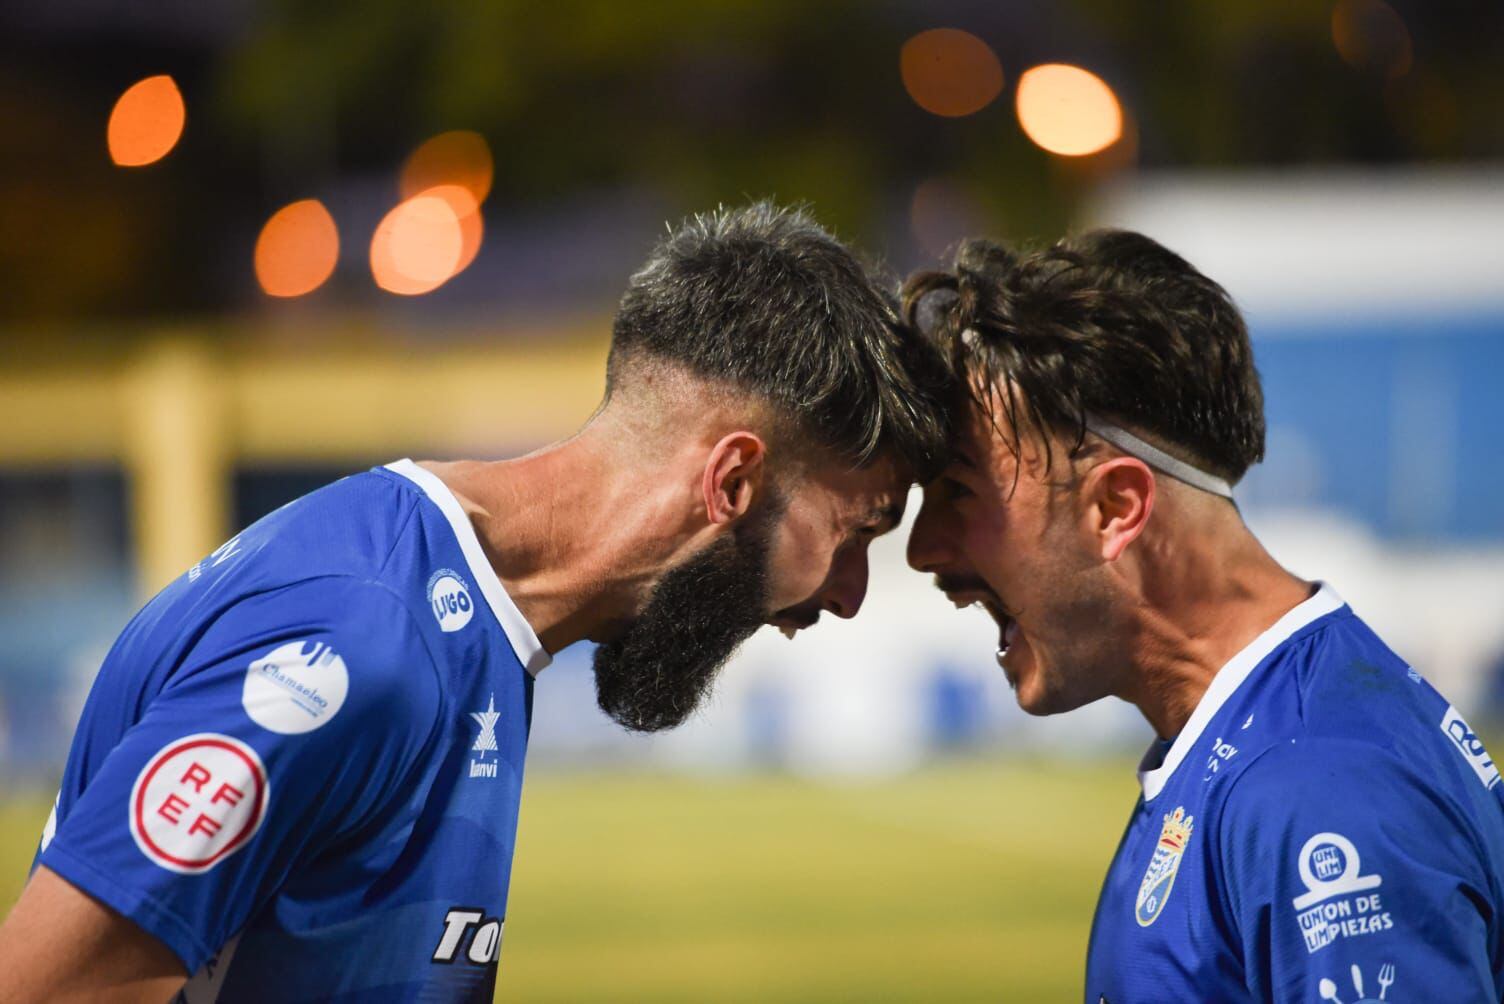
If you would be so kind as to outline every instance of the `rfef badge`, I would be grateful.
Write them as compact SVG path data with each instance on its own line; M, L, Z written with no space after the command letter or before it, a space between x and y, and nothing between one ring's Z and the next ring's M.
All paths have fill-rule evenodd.
M1192 834L1195 819L1185 815L1183 807L1177 807L1174 812L1165 815L1162 830L1139 890L1135 908L1135 918L1140 926L1147 927L1157 920L1170 894L1187 844Z

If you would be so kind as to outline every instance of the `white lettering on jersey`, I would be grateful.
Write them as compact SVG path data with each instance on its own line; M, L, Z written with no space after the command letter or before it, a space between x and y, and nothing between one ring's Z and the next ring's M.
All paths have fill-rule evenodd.
M201 577L205 568L205 562L209 562L208 568L213 568L234 557L240 553L240 536L237 535L214 550L208 557L189 568L187 574L190 583L195 582Z
M327 644L311 641L293 641L281 646L250 664L244 681L242 703L247 715L262 728L282 734L302 734L320 727L335 717L344 702L348 689L348 669L342 658Z
M1500 781L1500 775L1492 758L1478 737L1454 707L1449 706L1440 724L1441 729L1461 753L1485 787L1490 789Z
M1239 749L1224 741L1220 736L1215 739L1206 762L1206 774L1202 780L1208 780L1219 771L1223 763L1230 761L1237 755Z
M240 536L236 535L211 553L212 562L210 567L216 567L224 562L240 553Z
M444 930L430 961L437 963L452 963L457 960L465 934L472 928L476 928L464 957L476 965L488 965L498 960L505 922L496 918L486 918L483 909L472 907L456 907L449 909L444 918Z
M467 585L459 573L444 567L430 577L428 584L428 600L441 630L447 633L459 631L469 623L474 613L474 604Z
M497 777L497 762L486 762L486 753L497 751L499 747L495 733L496 723L502 715L494 708L494 694L491 694L486 711L470 713L470 717L479 725L480 729L471 751L480 753L479 759L471 759L469 777Z
M133 786L128 809L131 834L141 852L160 867L183 874L197 874L208 870L246 844L262 823L271 793L266 771L257 753L244 743L227 735L204 733L184 737L165 746L142 769Z
M1361 859L1352 841L1337 832L1321 832L1307 840L1298 855L1298 873L1308 892L1293 899L1292 903L1308 953L1313 953L1342 937L1355 937L1390 930L1394 925L1393 917L1383 906L1380 894L1352 895L1380 887L1383 878L1376 874L1361 874Z

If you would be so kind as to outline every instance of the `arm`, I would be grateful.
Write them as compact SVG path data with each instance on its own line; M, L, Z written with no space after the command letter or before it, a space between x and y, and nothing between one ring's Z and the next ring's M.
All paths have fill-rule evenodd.
M1335 739L1305 739L1270 750L1236 778L1225 800L1216 833L1222 899L1241 945L1247 985L1255 1000L1277 1002L1376 999L1416 1000L1442 993L1449 1002L1495 1002L1490 957L1490 866L1463 810L1392 754L1371 744Z
M186 974L180 961L160 942L127 919L83 893L44 866L37 869L0 930L0 973L8 974L0 986L0 1004L99 1002L118 1004L167 1001L185 983Z
M64 953L83 969L97 966L90 951L66 940L74 936L107 941L105 917L129 930L108 952L148 935L178 961L171 975L197 974L313 857L404 802L410 769L435 727L439 696L431 661L408 612L387 591L373 584L336 578L315 580L246 598L214 621L167 685L105 755L41 846L36 897L29 889L6 931L6 962L0 962L0 1001L7 981L23 986L48 986ZM154 993L160 965L142 973Z

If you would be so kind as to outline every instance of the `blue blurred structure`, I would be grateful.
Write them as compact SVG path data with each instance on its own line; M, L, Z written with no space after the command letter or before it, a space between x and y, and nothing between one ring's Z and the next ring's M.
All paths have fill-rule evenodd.
M1239 500L1251 507L1296 504L1319 507L1350 516L1386 539L1415 542L1504 540L1504 520L1500 520L1496 500L1504 495L1504 465L1499 464L1498 430L1504 429L1504 313L1383 318L1361 321L1270 324L1257 332L1254 344L1266 395L1266 414L1272 433L1270 454L1264 465L1250 474Z

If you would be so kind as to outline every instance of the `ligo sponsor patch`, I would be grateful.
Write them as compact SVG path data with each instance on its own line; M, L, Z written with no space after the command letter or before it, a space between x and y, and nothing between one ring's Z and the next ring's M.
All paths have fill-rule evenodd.
M431 608L442 631L449 633L461 630L471 621L474 611L474 604L467 584L458 572L444 567L434 573L428 581L428 598Z
M1323 832L1314 835L1302 846L1297 863L1300 878L1308 891L1293 899L1292 904L1308 953L1314 953L1341 938L1357 937L1389 930L1394 926L1393 918L1383 905L1380 894L1372 891L1382 885L1382 877L1376 874L1363 875L1359 853L1351 840L1336 832Z
M203 873L245 845L258 829L265 814L270 795L267 773L257 753L241 741L222 734L206 733L186 736L165 746L144 767L134 783L129 804L131 834L142 853L162 868L185 874Z
M321 727L338 713L348 693L348 668L338 653L327 644L311 641L294 641L282 645L250 664L243 684L242 703L248 716L262 728L282 734L302 734Z
M1442 731L1459 751L1486 788L1492 788L1500 781L1500 775L1492 758L1478 737L1454 707L1448 706L1440 725Z

